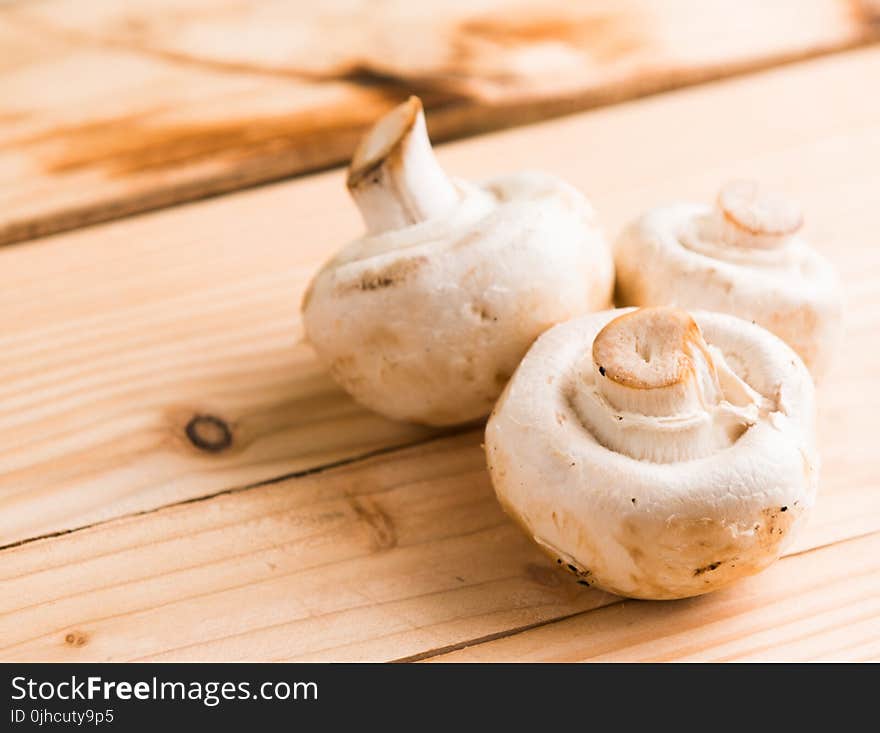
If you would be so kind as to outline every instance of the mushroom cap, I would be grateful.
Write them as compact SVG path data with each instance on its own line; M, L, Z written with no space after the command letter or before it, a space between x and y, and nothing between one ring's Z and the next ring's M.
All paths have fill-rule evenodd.
M830 263L809 246L799 234L800 214L796 208L774 197L757 197L747 182L737 182L722 189L716 209L704 205L682 204L653 209L627 227L615 244L614 253L617 276L617 302L625 306L667 305L726 313L757 323L779 336L799 354L815 378L826 373L841 334L842 300L840 284Z
M434 425L458 424L486 416L528 347L540 333L556 323L609 305L613 283L613 267L610 251L596 223L591 206L577 190L553 177L536 173L522 173L492 180L481 186L454 181L463 198L450 215L360 239L349 244L317 274L304 298L303 313L307 336L337 381L360 403L391 418Z
M586 583L620 595L648 599L682 598L709 592L760 570L779 556L802 524L817 495L818 461L814 444L814 389L809 375L801 360L787 345L764 329L731 316L705 312L691 313L709 347L721 353L729 369L767 402L761 417L730 444L698 458L663 463L637 459L601 444L582 411L590 406L578 397L596 336L609 322L633 309L619 309L586 315L554 327L539 338L522 361L495 408L487 425L485 445L491 478L501 504L548 553Z

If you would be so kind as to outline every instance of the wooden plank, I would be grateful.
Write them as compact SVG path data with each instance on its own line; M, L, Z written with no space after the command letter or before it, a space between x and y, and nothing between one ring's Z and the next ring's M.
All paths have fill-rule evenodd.
M379 113L412 92L424 96L433 134L440 139L521 123L874 40L880 32L874 0L789 0L766 3L755 0L669 0L595 0L585 4L560 0L491 0L421 3L328 2L218 3L212 0L105 2L97 0L49 0L38 3L8 3L0 11L0 243L17 241L340 163L350 155L359 131Z
M662 603L627 601L514 635L433 658L437 661L543 661L564 662L587 661L821 661L825 660L880 661L880 534L876 533L784 559L765 572L726 590L700 598Z
M429 431L388 422L354 406L323 374L304 343L296 313L302 290L320 260L360 228L338 172L334 172L0 250L0 517L0 545L239 487L426 438ZM591 195L610 233L643 208L671 197L709 199L720 181L732 176L755 175L803 200L809 234L840 270L849 298L847 333L834 373L822 388L820 426L828 482L855 499L876 482L877 455L871 438L877 406L873 384L880 369L880 351L876 345L880 308L872 275L880 266L880 250L873 245L876 170L880 167L880 102L851 81L880 77L880 52L872 48L445 146L439 154L449 170L472 178L515 168L544 168L568 179ZM185 430L193 419L202 415L219 417L231 430L230 447L214 452L195 449ZM873 522L873 517L847 498L829 508L842 524Z
M490 487L477 431L318 474L117 520L60 537L30 542L0 553L0 660L19 660L383 660L416 657L508 633L615 602L617 598L582 586L545 556L503 515ZM723 596L761 607L765 597L756 592L743 594L741 588L792 590L820 580L806 565L785 562L757 585L741 585ZM800 548L847 537L866 526L861 520L844 527L824 509L838 498L827 491ZM872 518L871 530L880 531L878 491L865 491L857 497L860 510ZM857 560L860 550L833 564L836 576L859 577L866 559ZM880 568L880 552L866 553L874 569ZM813 584L809 592L834 603ZM789 574L798 581L779 584Z
M406 655L484 630L508 629L588 608L604 598L600 593L581 594L579 586L556 574L513 525L505 519L490 489L477 434L469 434L333 471L109 523L58 538L34 542L3 552L0 572L0 659L187 659L384 658Z

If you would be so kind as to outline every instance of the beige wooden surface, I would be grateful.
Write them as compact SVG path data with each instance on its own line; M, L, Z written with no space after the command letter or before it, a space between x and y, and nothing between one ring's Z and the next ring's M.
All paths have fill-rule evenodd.
M469 654L540 656L548 633L547 658L564 657L568 629L599 629L595 648L583 630L568 652L572 658L619 653L641 658L764 655L836 654L876 656L878 637L870 615L880 519L874 385L880 373L876 172L880 169L880 100L865 92L864 80L880 79L880 48L852 52L445 146L439 156L450 172L471 176L535 166L564 176L589 193L611 233L644 207L674 198L708 198L727 176L755 175L803 200L808 234L839 268L848 296L847 335L833 374L821 388L819 429L824 463L821 504L795 553L767 574L722 594L679 604L618 604L595 615L591 608L616 602L559 574L502 515L491 496L474 431L398 452L389 449L428 438L429 432L391 424L352 405L323 375L301 337L295 310L306 280L322 258L360 228L337 171L0 250L4 287L0 292L0 538L8 547L0 553L0 659L265 658L367 659L424 658L454 650ZM184 428L197 416L216 415L230 429L231 445L215 452L194 447ZM385 450L372 459L276 483L277 476ZM800 631L777 643L753 641L794 623ZM218 425L204 422L202 438L218 447ZM620 643L614 646L614 619L621 609Z
M9 660L283 660L385 660L424 657L620 601L613 596L580 585L545 556L502 513L488 482L478 433L468 433L323 473L119 520L57 538L32 542L4 552L0 569L0 658ZM815 594L822 607L835 606L837 596L819 592L831 573L848 594L840 598L849 605L853 590L877 590L880 576L880 501L867 490L849 502L850 520L842 523L828 508L844 497L826 488L810 528L792 550L802 553L829 543L836 554L821 555L813 572L810 560L789 559L756 586L796 605L799 595ZM752 591L743 602L744 585L692 603L699 624L720 617L711 610L732 596L761 623L772 625L777 616L760 615L761 593ZM566 646L567 627L591 623L589 613L554 632L560 653L593 649L590 635L578 635L579 644ZM532 649L510 640L511 654L501 642L499 658L541 657L541 634ZM664 619L680 604L653 603L641 614ZM870 531L867 541L841 554L842 540ZM493 658L492 644L463 654ZM865 589L861 575L874 573L874 585ZM621 625L621 645L629 639L630 624ZM641 625L639 638L651 639L650 625ZM613 623L607 632L609 645L616 639Z
M121 520L53 540L34 542L4 553L0 576L0 659L187 659L394 658L584 610L611 598L565 582L503 515L489 487L477 434L468 434L322 474Z
M95 0L24 0L0 5L0 243L16 241L338 163L349 156L359 131L382 111L413 92L424 96L434 136L445 138L525 122L857 44L880 37L877 0L634 0L459 0L432 3L428 13L425 2L360 0L239 2L208 0L131 0L122 4Z
M254 483L422 439L429 431L386 421L353 405L322 373L302 339L297 310L302 291L320 261L361 228L338 171L0 250L0 266L6 286L0 292L0 339L5 357L0 363L0 545ZM804 200L809 230L819 248L832 256L848 285L850 335L823 400L827 424L837 431L824 448L826 456L849 462L854 492L870 481L872 446L857 415L870 420L869 386L877 371L877 352L864 352L876 321L876 285L867 277L880 251L871 244L880 109L851 79L880 75L878 53L869 50L445 146L439 156L451 171L470 177L521 167L544 168L571 180L591 195L609 232L616 232L628 217L671 196L709 199L720 181L729 176L756 174ZM231 445L214 453L196 448L185 432L191 421L205 415L221 419L230 427ZM816 105L817 88L829 99L827 105Z

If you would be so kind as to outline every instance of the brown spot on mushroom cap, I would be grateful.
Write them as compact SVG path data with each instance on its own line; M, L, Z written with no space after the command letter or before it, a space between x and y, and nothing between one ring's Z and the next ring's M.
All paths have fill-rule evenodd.
M364 269L357 278L337 284L335 291L337 295L341 295L353 292L360 292L380 290L398 285L408 279L422 267L428 261L425 256L398 259L380 269Z
M770 507L760 511L760 520L748 531L731 532L730 526L723 521L706 517L699 518L673 517L659 525L646 518L635 515L624 521L617 539L637 568L631 580L639 591L634 593L630 588L627 593L641 597L671 598L714 590L762 569L778 556L783 542L798 513L798 506L789 504L786 512L781 512L781 507ZM701 589L696 590L694 578L700 578ZM652 547L650 552L643 552L644 547Z
M763 190L756 181L740 180L730 182L723 186L718 196L717 204L725 219L738 228L752 235L787 235L796 232L803 225L803 216L799 206L782 196Z
M722 563L721 561L714 561L704 566L694 569L694 576L698 576L704 573L713 571L720 567Z
M620 385L635 389L657 389L671 386L687 381L694 373L693 353L695 348L703 352L708 362L712 363L700 330L693 318L683 310L665 306L639 309L613 319L597 335L593 344L592 357L602 376Z
M498 318L492 314L491 309L484 303L479 301L475 301L470 304L471 311L481 322L496 321L497 323Z
M802 512L798 506L793 504L789 506L763 509L762 514L764 520L757 525L755 532L761 546L768 551L775 551L779 546L798 517Z

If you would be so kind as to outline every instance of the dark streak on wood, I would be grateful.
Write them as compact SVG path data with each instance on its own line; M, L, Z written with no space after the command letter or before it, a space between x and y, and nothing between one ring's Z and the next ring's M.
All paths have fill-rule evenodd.
M624 84L600 81L563 95L522 90L516 73L481 62L488 46L502 52L557 43L584 55L586 62L608 65L643 51L653 43L651 29L644 27L645 20L627 12L557 15L536 13L515 18L487 15L464 19L449 36L446 60L427 72L411 74L404 69L381 67L381 60L347 60L321 71L203 57L163 47L150 38L149 18L127 17L118 38L49 24L23 12L4 9L4 15L32 30L53 34L71 44L112 48L151 56L171 64L196 66L206 73L264 75L306 83L349 85L352 94L342 103L270 116L190 122L169 119L175 110L152 110L145 114L92 121L10 141L18 153L35 157L51 180L94 170L127 182L127 187L80 205L61 207L24 218L0 221L0 244L19 241L326 168L347 161L363 130L376 118L414 93L423 97L431 135L436 142L541 120L687 85L713 80L868 43L880 33L880 5L874 0L849 0L855 30L825 47L781 50L761 57L723 60L700 67L643 69ZM481 84L494 85L499 95L488 102L480 92Z
M372 532L373 543L376 550L387 550L396 546L398 541L393 521L389 515L382 509L377 500L367 496L354 497L349 495L348 502L354 511L356 516L366 524Z

